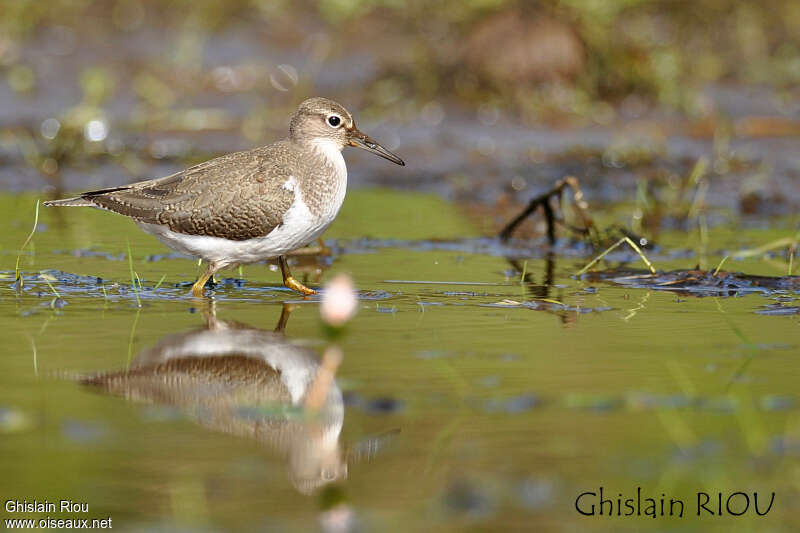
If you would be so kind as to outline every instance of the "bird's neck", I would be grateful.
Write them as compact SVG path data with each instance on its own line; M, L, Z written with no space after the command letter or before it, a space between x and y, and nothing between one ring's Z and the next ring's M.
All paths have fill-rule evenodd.
M346 181L347 175L346 165L341 152L342 148L334 141L327 139L316 139L308 142L308 147L320 158L323 163L333 171L338 181Z

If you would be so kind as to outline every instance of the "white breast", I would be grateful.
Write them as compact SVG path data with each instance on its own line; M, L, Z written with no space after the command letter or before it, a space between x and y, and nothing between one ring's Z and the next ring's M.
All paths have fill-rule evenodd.
M332 223L341 207L345 198L347 182L347 172L346 165L339 146L332 141L324 140L319 140L314 143L315 149L323 156L335 173L334 188L332 192L332 196L324 206L320 213L320 221L323 226L320 235Z

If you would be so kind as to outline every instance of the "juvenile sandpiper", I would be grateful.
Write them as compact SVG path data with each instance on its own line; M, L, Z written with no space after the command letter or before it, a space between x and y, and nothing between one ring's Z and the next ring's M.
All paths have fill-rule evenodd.
M278 257L285 286L308 296L317 292L291 277L285 255L317 239L335 219L346 195L347 171L341 151L346 145L358 147L403 166L404 161L358 130L350 113L341 105L328 99L317 97L302 102L291 118L288 138L263 147L224 155L166 177L134 183L126 186L87 192L73 198L44 202L48 206L86 206L104 209L130 217L146 232L152 234L171 249L206 260L208 267L192 288L193 296L202 296L206 282L219 270Z

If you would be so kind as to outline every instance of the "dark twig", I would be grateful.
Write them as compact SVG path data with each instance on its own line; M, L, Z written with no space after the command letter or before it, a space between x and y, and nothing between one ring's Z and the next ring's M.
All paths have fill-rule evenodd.
M551 245L555 244L555 222L558 221L555 217L552 205L549 200L554 197L560 200L563 192L567 187L572 189L575 207L585 227L576 229L585 234L589 234L594 242L598 242L597 232L591 217L588 213L588 205L583 198L583 194L576 177L568 176L558 182L548 191L530 200L528 206L499 233L499 238L504 242L508 240L515 229L541 206L547 225L547 232L548 240Z

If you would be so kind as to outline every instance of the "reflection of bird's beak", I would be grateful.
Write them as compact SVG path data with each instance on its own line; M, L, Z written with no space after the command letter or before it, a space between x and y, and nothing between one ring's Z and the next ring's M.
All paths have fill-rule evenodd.
M348 130L348 145L360 148L384 158L398 165L405 166L405 164L403 160L382 146L360 131L354 126Z

